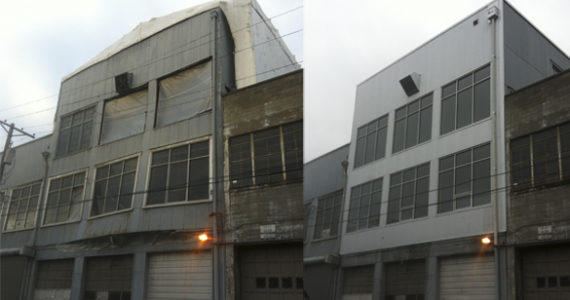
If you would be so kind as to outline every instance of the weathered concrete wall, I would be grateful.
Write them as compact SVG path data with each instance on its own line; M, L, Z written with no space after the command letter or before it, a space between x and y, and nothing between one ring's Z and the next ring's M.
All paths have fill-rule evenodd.
M508 204L508 242L518 244L541 242L570 239L570 203L567 198L570 191L570 185L566 182L561 182L542 188L511 192ZM537 132L543 129L570 121L570 71L566 71L520 90L506 98L506 133L507 143L516 138Z

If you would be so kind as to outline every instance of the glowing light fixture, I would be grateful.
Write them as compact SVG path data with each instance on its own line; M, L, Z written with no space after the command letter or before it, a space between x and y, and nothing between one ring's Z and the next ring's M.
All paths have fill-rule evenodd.
M486 236L481 239L481 243L484 245L489 245L491 243L491 239L488 237Z
M198 237L201 242L205 242L205 241L209 240L209 236L205 233L203 233L198 236Z

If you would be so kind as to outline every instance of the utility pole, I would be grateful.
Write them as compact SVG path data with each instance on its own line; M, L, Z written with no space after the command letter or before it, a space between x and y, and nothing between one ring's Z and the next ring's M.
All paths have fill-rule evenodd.
M0 183L2 182L5 166L5 165L10 164L5 161L7 156L8 151L10 150L11 140L14 135L14 131L20 132L16 136L26 135L34 139L36 134L30 134L26 132L22 129L19 129L15 127L14 123L9 124L5 121L0 121L0 126L8 133L4 148L0 162Z

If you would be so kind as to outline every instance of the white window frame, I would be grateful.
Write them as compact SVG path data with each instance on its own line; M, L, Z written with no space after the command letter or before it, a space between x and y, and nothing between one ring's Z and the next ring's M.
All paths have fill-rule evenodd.
M45 195L45 203L44 203L40 227L48 227L55 226L63 224L74 223L80 222L83 218L83 213L86 200L85 198L87 194L87 188L88 168L85 168L59 175L48 178L48 183ZM45 224L45 220L47 213L48 202L49 196L49 190L51 186L52 181L56 179L65 177L81 173L84 172L83 186L83 190L80 203L82 204L80 205L79 218L76 220L68 220L68 221Z
M212 146L213 142L210 136L205 136L186 141L177 143L159 147L158 148L150 149L148 157L147 168L147 175L145 181L145 191L144 195L143 208L148 209L172 206L186 205L190 205L211 202L212 200L212 193L213 185L212 181L213 163L213 148ZM209 144L209 175L208 194L208 198L199 200L171 202L155 204L148 204L149 191L150 185L150 180L152 164L152 153L173 148L180 146L203 142L208 140Z
M95 165L92 172L91 196L89 208L88 219L89 220L95 219L112 215L119 214L127 212L132 211L134 207L134 200L137 193L137 179L139 175L141 159L140 161L141 152L133 154ZM111 165L118 162L127 160L137 157L137 166L135 172L135 177L133 187L133 194L131 200L131 204L130 208L104 213L98 215L92 216L91 214L92 208L94 204L95 194L95 186L97 170L99 168L107 165Z
M41 196L41 192L44 184L43 180L37 180L28 183L16 186L10 189L10 193L8 198L8 202L7 209L5 214L4 223L2 228L2 232L15 232L29 230L33 229L37 224L37 214L40 208ZM37 184L40 183L40 188L38 196L38 202L36 206L36 214L32 226L28 227L20 228L9 230L6 227L8 222L10 209L12 202L12 196L15 189L20 189ZM28 211L25 215L27 216Z

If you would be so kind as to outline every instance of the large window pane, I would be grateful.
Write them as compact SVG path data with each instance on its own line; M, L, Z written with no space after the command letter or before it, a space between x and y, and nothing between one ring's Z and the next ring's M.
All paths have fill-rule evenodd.
M441 134L447 133L455 129L455 96L453 96L442 100L442 104L441 125Z
M134 187L136 167L139 158L133 158L105 165L97 168L96 175L96 180L93 203L91 210L91 216L101 215L100 214L113 212L131 208L131 204ZM161 178L156 178L156 175L151 174L151 182L149 186L149 199L158 196L151 191L156 190L156 179L161 180ZM152 167L151 170L155 170L162 167ZM164 173L162 178L166 178L166 173ZM162 186L161 190L165 190Z
M404 220L423 217L427 215L427 210L429 182L429 162L421 165L392 174L390 178L390 190L388 212L388 223L392 223Z
M379 225L379 221L382 187L382 179L377 179L353 187L351 190L351 197L349 207L349 214L347 231L349 232L360 229L374 227Z
M488 79L475 85L474 92L474 113L473 117L475 122L490 116L490 80Z
M467 125L472 123L472 93L471 89L468 89L458 93L457 100L457 129Z
M92 122L95 109L94 106L86 109L80 110L65 116L61 118L59 133L56 151L56 156L61 156L87 149L91 144Z
M385 153L387 122L387 114L366 124L358 128L357 133L357 137L355 157L355 167L359 166L384 157Z

